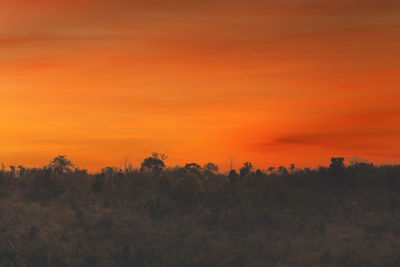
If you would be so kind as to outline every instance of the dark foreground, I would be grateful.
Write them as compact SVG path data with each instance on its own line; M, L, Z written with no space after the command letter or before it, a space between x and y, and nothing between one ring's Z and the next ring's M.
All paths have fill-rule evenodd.
M54 169L21 169L0 173L0 266L221 266L400 266L400 166L375 166L367 164L354 164L348 167L336 166L314 170L284 170L267 172L244 170L241 176L232 173L228 176L216 173L213 169L206 170L195 165L155 172L133 170L121 171L108 168L102 174L90 175L83 171L66 171Z

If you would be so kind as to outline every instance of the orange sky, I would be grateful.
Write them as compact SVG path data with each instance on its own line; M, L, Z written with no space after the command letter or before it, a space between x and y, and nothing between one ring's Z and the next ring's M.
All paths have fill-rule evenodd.
M256 167L263 168L273 165L295 163L299 166L327 165L331 156L359 157L382 163L400 162L400 2L396 0L337 0L333 1L311 0L205 0L201 1L169 0L0 0L0 161L9 164L23 164L29 166L41 166L57 155L65 154L79 166L93 171L107 165L119 166L125 158L135 166L153 151L169 154L168 165L212 161L227 169L231 157L236 169L245 161L252 161Z

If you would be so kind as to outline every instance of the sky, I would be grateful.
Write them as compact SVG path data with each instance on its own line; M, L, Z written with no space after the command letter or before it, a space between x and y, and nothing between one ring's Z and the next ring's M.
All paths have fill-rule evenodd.
M231 160L235 169L247 160L260 169L294 163L299 167L327 165L331 156L357 157L379 163L399 163L400 156L400 2L396 0L337 0L333 1L311 0L198 0L0 0L0 163L41 167L57 155L65 155L79 167L95 171L105 166L120 166L125 161L136 167L153 151L168 154L167 165L182 165L189 162L205 163L211 160L226 170Z

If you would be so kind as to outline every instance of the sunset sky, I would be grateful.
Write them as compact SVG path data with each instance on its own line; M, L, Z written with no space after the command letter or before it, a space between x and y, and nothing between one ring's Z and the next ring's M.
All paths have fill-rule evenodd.
M250 161L258 168L295 163L298 167L327 165L331 156L358 157L379 163L400 163L400 0L337 0L333 1L311 0L201 0L0 0L0 162L30 166L42 166L58 155L64 154L80 167L95 171L105 166L119 166L125 159L136 167L153 151L169 154L167 165L214 161L225 171L231 158L236 169L245 161Z

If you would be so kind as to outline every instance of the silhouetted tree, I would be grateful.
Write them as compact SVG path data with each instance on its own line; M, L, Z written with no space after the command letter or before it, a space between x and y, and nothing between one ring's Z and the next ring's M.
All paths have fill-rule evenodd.
M329 167L332 170L343 170L345 167L344 162L344 158L342 157L332 157L331 159L331 163Z
M288 174L288 170L283 166L279 166L281 167L278 167L278 174L281 175L287 175Z
M20 165L16 168L18 168L18 172L20 177L23 177L25 173L25 169L26 170L24 166Z
M115 176L115 175L118 171L119 170L115 167L106 167L102 169L102 172L107 179L109 179Z
M276 169L275 167L270 167L267 169L268 173L269 175L270 173L270 175L275 173Z
M295 164L291 164L289 170L292 174L295 170Z
M211 162L208 163L203 166L203 170L208 174L215 174L217 173L219 169L218 166Z
M237 172L233 169L229 172L228 177L231 183L235 182L238 178L239 176Z
M127 174L131 174L134 170L133 166L130 162L127 167L124 169L124 173Z
M147 170L151 172L156 175L158 175L162 170L165 166L164 160L168 159L167 158L166 154L152 153L152 156L145 159L144 160L141 164L141 166L140 170L143 171Z
M184 168L184 172L189 173L194 173L198 175L202 175L201 174L202 167L199 165L195 163L188 163L190 164L186 164Z
M251 172L252 168L252 164L249 162L245 162L243 166L240 170L240 175L241 177L245 177L249 175Z
M49 168L56 173L61 174L71 173L74 166L71 161L68 160L65 155L62 155L55 157L51 163L50 161Z
M9 166L9 167L11 171L11 174L14 178L16 174L16 167L12 165Z

